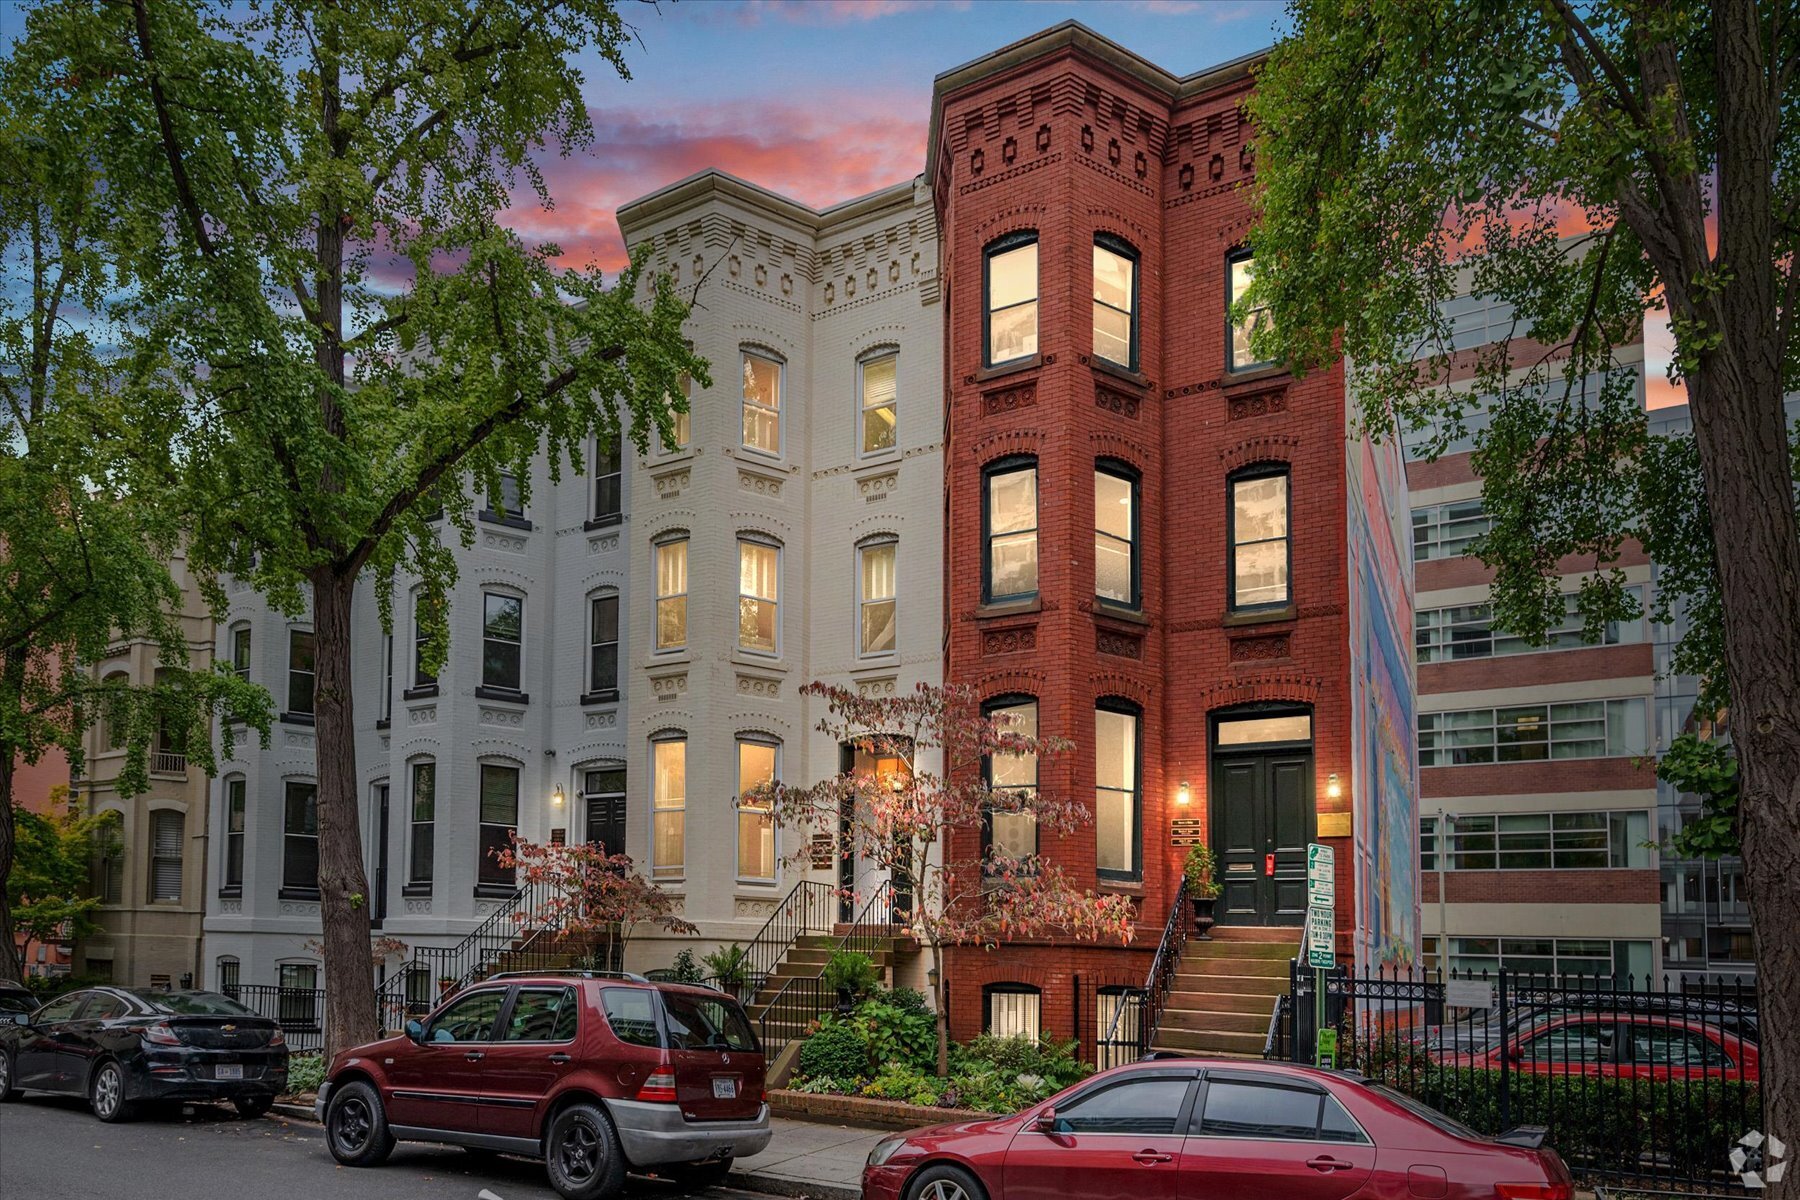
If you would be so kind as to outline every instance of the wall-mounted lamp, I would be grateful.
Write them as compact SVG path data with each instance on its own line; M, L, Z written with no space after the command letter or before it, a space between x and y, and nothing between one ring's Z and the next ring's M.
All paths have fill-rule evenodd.
M1191 802L1191 790L1188 782L1184 779L1178 786L1176 798L1176 802L1178 806L1187 807Z
M560 807L565 803L565 796L563 788L559 783L553 787L551 798L553 806Z
M1338 774L1333 773L1328 776L1326 788L1326 794L1328 798L1335 799L1342 798L1342 786Z

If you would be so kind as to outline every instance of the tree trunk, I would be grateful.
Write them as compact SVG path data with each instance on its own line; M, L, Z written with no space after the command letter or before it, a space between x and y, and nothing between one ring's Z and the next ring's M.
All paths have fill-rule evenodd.
M931 971L935 1008L937 1048L937 1074L940 1079L949 1077L948 1049L949 1041L947 1018L947 983L944 972L942 946L933 938L930 942L932 965Z
M17 751L10 742L0 742L0 979L23 982L22 964L16 940L15 927L6 885L10 878L15 852L15 825L13 809L13 798Z
M320 568L312 577L315 667L315 713L319 871L326 993L326 1056L375 1038L376 1030L369 899L360 828L353 716L350 625L354 580Z

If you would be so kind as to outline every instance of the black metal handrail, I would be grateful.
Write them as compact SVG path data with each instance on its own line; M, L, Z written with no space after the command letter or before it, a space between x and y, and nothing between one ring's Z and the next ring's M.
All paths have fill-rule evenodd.
M770 1025L772 1013L784 1024L803 1026L818 1018L837 1002L836 991L824 985L824 971L815 976L794 976L787 979L757 1014L759 1035L765 1047L784 1045L788 1038L784 1036L771 1037ZM833 950L833 954L841 952L868 953L891 938L894 919L893 888L882 884L869 899Z
M831 929L838 893L835 887L819 881L800 880L776 907L757 934L744 949L741 964L744 974L744 994L753 996L759 992L798 938L807 934Z
M1153 1043L1172 982L1184 955L1191 924L1186 917L1188 896L1187 881L1184 876L1178 884L1155 956L1147 974L1138 1022L1138 1046L1140 1056L1147 1055Z

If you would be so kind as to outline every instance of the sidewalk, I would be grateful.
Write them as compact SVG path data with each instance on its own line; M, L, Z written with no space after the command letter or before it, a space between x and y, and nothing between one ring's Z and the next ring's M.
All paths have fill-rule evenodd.
M769 1194L825 1200L860 1200L860 1180L865 1161L874 1144L895 1131L778 1118L772 1118L773 1137L769 1147L760 1154L735 1161L731 1174L732 1185Z

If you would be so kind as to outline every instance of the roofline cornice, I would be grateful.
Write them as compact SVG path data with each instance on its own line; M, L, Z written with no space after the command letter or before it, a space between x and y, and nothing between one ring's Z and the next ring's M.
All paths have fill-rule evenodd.
M786 224L805 237L814 238L830 235L842 226L882 214L887 211L909 209L913 203L915 179L909 179L871 193L816 210L773 191L712 167L627 202L615 213L621 233L628 243L656 222L719 200L735 201L761 215Z

